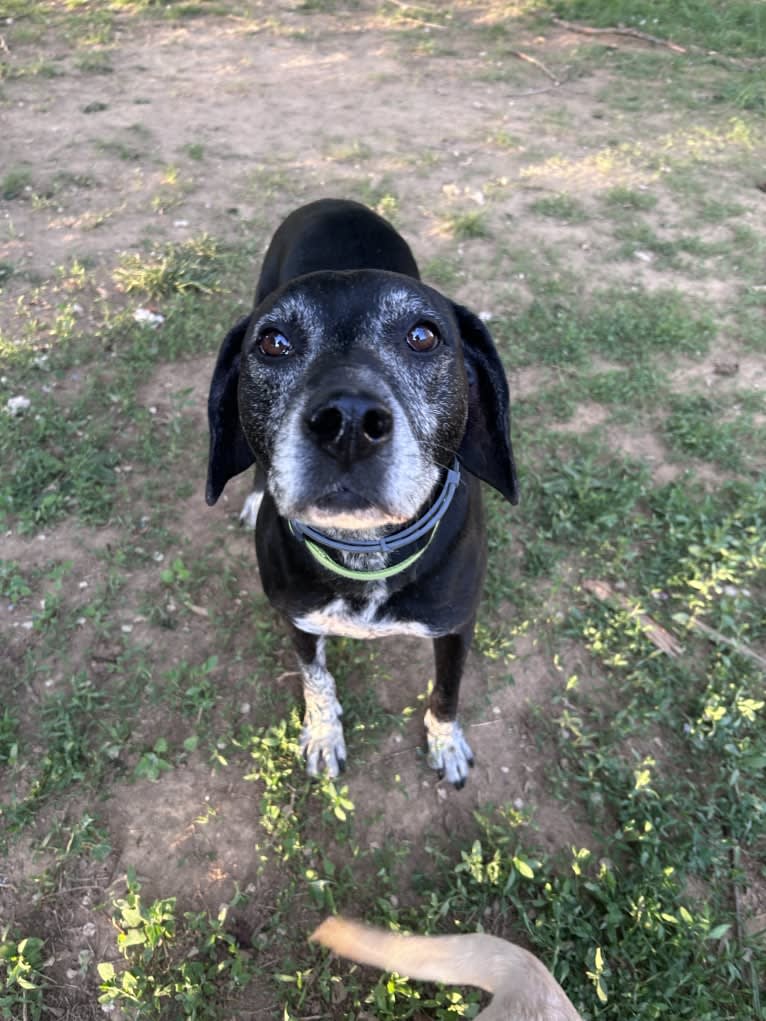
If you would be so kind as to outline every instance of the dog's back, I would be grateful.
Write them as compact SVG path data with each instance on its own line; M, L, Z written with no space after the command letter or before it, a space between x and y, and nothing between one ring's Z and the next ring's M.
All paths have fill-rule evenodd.
M346 200L322 199L297 209L286 218L274 235L266 254L256 293L256 304L278 287L296 277L319 271L338 271L373 269L394 272L419 279L419 271L409 246L390 224L364 205Z

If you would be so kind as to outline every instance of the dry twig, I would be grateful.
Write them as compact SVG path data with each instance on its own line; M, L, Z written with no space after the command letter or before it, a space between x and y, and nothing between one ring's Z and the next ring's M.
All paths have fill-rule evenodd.
M587 579L582 583L584 588L603 602L615 602L621 607L633 613L645 634L653 644L663 652L672 657L677 657L682 653L683 649L677 638L645 613L637 609L627 598L619 593L607 582L594 579Z
M755 652L746 645L736 639L730 638L705 624L695 618L689 621L689 626L699 631L707 637L718 643L725 644L729 646L742 655L750 659L759 665L762 669L766 670L766 659Z
M513 56L521 60L529 63L537 67L548 77L553 81L555 86L561 86L561 80L546 67L542 62L531 56L521 51L515 50L510 50L509 53Z
M622 26L601 28L595 28L576 24L557 17L553 17L553 22L562 27L574 32L587 35L621 35L636 38L654 45L663 46L668 48L675 52L684 54L688 52L688 48L679 45L636 29Z

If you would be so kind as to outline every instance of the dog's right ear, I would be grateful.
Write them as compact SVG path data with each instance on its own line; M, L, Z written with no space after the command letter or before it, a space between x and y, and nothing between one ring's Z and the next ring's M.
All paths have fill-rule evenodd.
M208 402L208 418L210 439L206 499L208 506L215 504L229 479L249 468L254 462L254 456L246 440L240 424L237 397L241 348L251 317L246 315L226 335L219 352L210 387Z

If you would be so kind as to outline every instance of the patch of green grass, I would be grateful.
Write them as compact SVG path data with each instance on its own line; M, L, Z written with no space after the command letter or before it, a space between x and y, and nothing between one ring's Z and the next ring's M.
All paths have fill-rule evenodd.
M731 406L731 400L724 401L699 394L675 395L670 402L670 413L663 426L664 434L670 446L681 454L690 455L715 464L730 471L741 470L748 462L753 463L766 442L766 429L753 426L747 414L740 414L730 420L725 417Z
M673 4L663 0L554 0L538 5L552 10L563 18L582 21L595 27L626 26L681 44L689 44L726 53L747 56L766 56L766 16L761 5L744 0L690 0L682 5Z
M347 196L363 203L374 209L383 204L399 204L392 179L387 174L373 180L367 177L356 178L351 181L344 182L343 187L344 192Z
M373 151L368 144L359 140L352 141L334 142L330 145L328 152L328 159L335 161L356 163L370 159L373 155Z
M108 74L113 73L114 69L108 52L101 50L88 50L76 59L76 65L77 69L88 74Z
M584 492L578 479L594 478L592 467L568 474L565 463L532 492L531 519L554 540L586 554L576 576L618 579L614 602L583 604L572 587L565 631L571 639L585 642L591 660L564 673L554 713L548 716L549 740L559 751L553 776L564 799L580 798L601 843L547 859L528 846L534 833L515 833L510 813L482 819L484 834L437 883L426 883L433 903L445 900L469 927L490 914L495 933L523 929L563 982L575 1004L604 1018L656 1018L665 1010L680 1018L759 1017L758 979L766 961L764 944L743 934L732 912L733 888L743 882L740 855L759 855L766 831L762 778L766 763L766 715L760 667L747 650L764 636L760 605L766 574L763 482L733 485L710 496L678 485L632 492L615 478L604 501ZM661 653L650 640L643 612L670 629L686 647L678 659ZM718 636L713 644L694 640L696 620ZM531 870L521 875L513 861L521 854ZM607 483L608 465L597 476Z
M24 785L3 803L0 815L6 834L28 823L43 803L52 796L80 782L95 790L103 778L105 771L113 767L127 733L99 718L105 705L107 694L96 688L91 680L81 673L70 678L68 689L48 697L42 708L40 727L46 750L36 761L34 769L27 772ZM29 750L20 740L17 763L25 759Z
M740 109L761 114L766 113L766 82L760 68L751 68L730 77L719 84L713 95L714 101L732 104Z
M636 211L649 211L657 205L657 195L645 190L639 190L623 186L617 186L605 191L602 201L607 208L613 210L626 209Z
M198 237L179 244L169 244L145 257L139 254L127 254L122 257L120 265L114 270L113 276L119 287L127 293L142 293L154 298L165 297L177 292L183 293L194 292L211 294L219 285L222 251L217 241L204 233Z
M75 509L84 522L99 524L106 521L111 510L117 478L115 469L119 462L119 454L115 448L113 430L103 421L95 423L89 418L93 408L80 402L72 409L70 417L63 419L60 406L48 397L38 395L29 413L15 418L0 416L0 452L10 465L0 485L0 519L19 519L27 530L46 525Z
M444 255L433 256L421 265L421 272L424 279L447 291L455 288L459 282L462 270L462 261L451 252Z
M96 148L106 155L115 157L126 162L136 162L147 157L147 148L151 141L151 132L141 124L134 124L125 130L123 137L108 139L100 139L95 141Z
M532 202L528 207L531 211L540 215L570 223L577 224L586 222L589 217L584 205L578 200L572 196L562 193L556 195L543 197Z
M468 240L488 238L491 234L486 221L486 215L482 210L472 211L455 212L444 217L444 225L457 240Z
M746 209L741 203L723 200L719 198L712 198L705 196L698 205L696 214L702 221L712 224L725 223L728 219L745 215Z
M499 342L509 365L523 365L532 362L565 366L584 366L592 355L599 354L618 363L640 365L657 353L701 355L705 352L716 330L708 313L691 307L689 300L671 289L651 292L638 289L597 290L584 299L565 290L555 281L540 281L535 288L538 295L528 308L511 316L499 316L492 324L493 334Z
M29 188L31 188L32 180L31 172L25 168L21 168L8 171L0 182L0 195L3 199L8 201L20 197Z
M619 225L615 231L615 237L621 242L619 253L622 258L634 258L638 252L648 252L656 257L656 264L662 268L687 269L698 272L699 266L698 262L687 264L679 257L686 255L702 259L729 254L732 248L732 242L728 239L716 242L706 242L696 236L683 236L672 238L661 238L649 224L635 220L629 223Z

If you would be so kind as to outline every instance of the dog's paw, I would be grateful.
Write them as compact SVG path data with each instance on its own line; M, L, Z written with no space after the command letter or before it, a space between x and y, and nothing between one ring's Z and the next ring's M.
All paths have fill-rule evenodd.
M342 714L342 707L334 697L328 698L315 697L307 702L304 722L299 741L301 750L306 758L307 770L310 776L319 776L323 771L332 779L336 777L345 769L346 757L346 750L342 723L340 718Z
M241 526L251 529L255 529L259 509L263 498L263 491L259 490L253 490L246 499L239 516L239 522Z
M469 769L474 763L473 753L464 736L458 721L438 721L429 709L425 715L425 724L427 736L429 766L439 773L440 778L445 778L459 790L463 787L467 778Z

